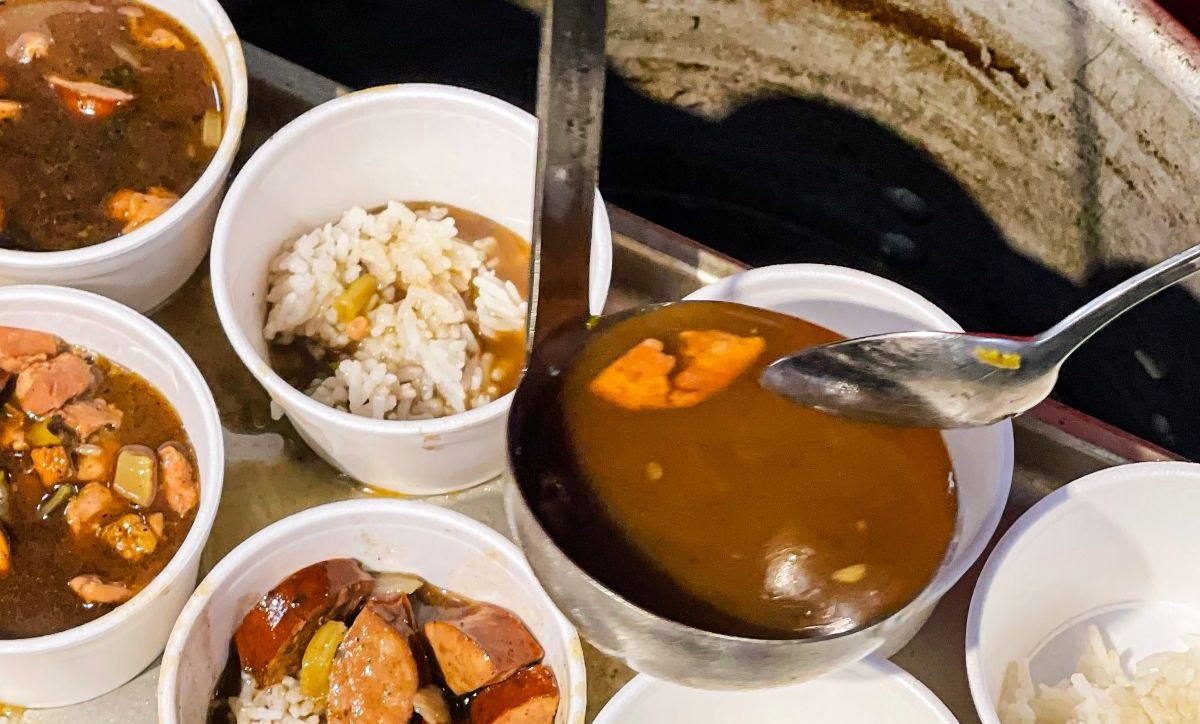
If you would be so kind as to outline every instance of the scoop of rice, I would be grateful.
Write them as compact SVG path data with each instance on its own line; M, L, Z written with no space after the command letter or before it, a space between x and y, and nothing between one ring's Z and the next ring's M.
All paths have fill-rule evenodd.
M1159 653L1142 659L1129 674L1122 667L1119 653L1107 648L1098 629L1093 626L1088 629L1088 647L1077 663L1077 673L1054 686L1033 686L1027 659L1011 662L1006 671L996 712L1003 724L1180 724L1200 722L1200 638L1190 641L1188 651Z
M320 402L363 416L397 420L432 418L461 412L490 402L498 392L492 377L492 356L482 350L481 339L523 330L528 306L514 285L495 276L494 240L488 238L469 243L459 238L454 219L438 207L417 213L400 202L392 202L375 215L356 207L346 212L339 221L315 229L286 245L269 267L265 338L285 344L303 336L320 356L336 361L329 376L313 381L307 393ZM349 355L342 353L352 342L334 307L335 300L363 273L376 277L380 290L376 304L365 313L370 332Z
M324 705L320 702L306 697L302 692L296 679L292 677L286 677L279 683L263 689L256 688L252 678L243 674L240 695L229 699L230 708L238 724L319 724L323 721Z

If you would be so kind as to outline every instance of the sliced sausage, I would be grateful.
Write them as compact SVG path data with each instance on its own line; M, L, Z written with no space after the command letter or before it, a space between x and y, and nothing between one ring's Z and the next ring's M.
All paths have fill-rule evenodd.
M349 559L334 559L309 566L293 574L265 595L245 617L235 633L234 639L242 667L253 677L258 687L263 688L280 682L286 674L295 669L313 632L328 620L345 617L360 606L372 590L375 581L356 561Z
M69 403L62 408L60 415L63 421L76 435L80 441L85 441L95 433L101 430L115 430L119 428L123 419L123 412L100 399L93 399Z
M91 482L84 486L78 494L68 502L65 508L65 518L72 533L77 536L91 535L122 508L107 486L96 482Z
M414 713L414 698L420 686L421 674L412 643L416 635L414 619L406 594L397 594L387 599L369 601L355 619L338 651L331 668L327 716L328 724L408 724Z
M80 599L89 604L110 604L121 603L132 597L134 591L124 584L107 582L95 575L81 575L69 580L68 585Z
M178 516L183 517L198 504L200 496L199 488L196 482L193 467L188 457L177 443L166 443L158 448L157 453L159 464L159 478L164 498L169 506Z
M469 724L553 724L560 696L553 672L547 666L540 665L520 670L506 680L482 690L469 704Z
M445 609L445 618L426 622L423 629L446 684L455 694L461 696L506 679L519 669L541 659L543 655L542 648L521 621L512 613L495 605L480 603L459 609Z
M58 351L60 344L58 338L47 333L19 328L0 326L0 368L11 373L18 373L31 361L41 361L55 355Z
M86 361L71 353L64 353L46 362L42 362L29 366L19 374L14 391L14 397L23 410L39 416L44 416L87 391L95 382L93 371Z
M112 114L118 109L134 100L134 95L122 90L87 81L73 81L52 74L45 76L46 82L53 88L65 109L77 118L84 120L100 120Z

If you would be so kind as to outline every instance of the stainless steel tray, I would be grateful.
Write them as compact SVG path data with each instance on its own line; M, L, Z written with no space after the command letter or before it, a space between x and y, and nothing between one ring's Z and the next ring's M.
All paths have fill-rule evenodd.
M311 453L287 423L270 421L267 396L238 361L220 329L212 303L206 264L170 304L153 318L177 338L197 362L213 390L223 419L228 457L223 500L202 564L202 574L240 541L271 522L316 504L368 495ZM1172 458L1171 454L1060 405L1049 403L1018 420L1016 434L1017 467L1010 505L1000 527L1004 529L1033 502L1064 483L1086 473L1123 462ZM709 282L744 268L741 264L620 209L610 208L616 243L611 308L618 309L642 302L673 300ZM947 595L919 636L893 659L928 685L964 723L978 721L970 698L964 666L964 636L967 607L978 572L979 563ZM252 46L245 46L250 79L250 109L241 154L243 159L281 126L310 107L346 92L338 84ZM25 721L148 724L155 722L156 665L129 684L100 699L71 708L27 712ZM631 670L585 646L589 695L588 722L632 675ZM465 492L428 501L456 509L507 533L498 480Z

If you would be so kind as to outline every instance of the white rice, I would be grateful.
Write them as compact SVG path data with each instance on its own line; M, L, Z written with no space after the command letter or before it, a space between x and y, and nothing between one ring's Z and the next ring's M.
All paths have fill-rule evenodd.
M229 698L229 704L238 724L319 724L323 721L324 705L307 697L301 692L298 681L292 677L286 677L280 683L264 689L257 689L251 677L243 673L241 695Z
M1123 669L1119 653L1107 648L1098 630L1093 625L1088 632L1088 648L1078 661L1076 673L1053 687L1044 685L1034 688L1027 660L1010 663L1005 675L997 711L1001 724L1184 724L1200 722L1200 636L1190 641L1188 650L1161 653L1146 657L1135 665L1131 675Z
M514 285L495 276L495 241L491 237L470 243L458 238L454 219L439 207L416 213L400 202L391 202L376 215L355 206L337 222L315 229L288 244L269 266L268 311L264 334L269 341L288 343L303 336L322 357L337 361L330 376L312 381L307 393L319 402L363 416L391 420L426 419L457 413L488 403L498 394L492 356L482 352L481 339L523 330L528 306ZM349 357L338 352L352 344L332 305L339 295L365 272L375 276L382 291L366 315L371 331Z

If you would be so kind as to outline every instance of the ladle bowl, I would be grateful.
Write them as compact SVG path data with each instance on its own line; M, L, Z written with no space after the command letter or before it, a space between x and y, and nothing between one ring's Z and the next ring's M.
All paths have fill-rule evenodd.
M938 601L979 556L994 531L1007 498L1012 472L1012 434L1010 423L943 433L955 472L959 503L956 535L935 577L911 603L879 623L845 633L783 640L743 638L704 631L666 619L623 598L574 562L565 550L577 545L605 545L601 536L588 537L586 505L591 504L571 492L579 487L563 484L579 471L567 452L560 391L572 358L589 338L641 309L606 317L591 326L582 318L539 340L516 395L509 418L509 467L514 481L505 495L510 524L534 571L556 604L592 644L638 671L692 687L715 689L759 688L801 681L825 674L875 653L888 657L913 638ZM795 315L849 337L917 329L960 330L953 320L916 293L877 277L847 269L814 265L791 265L758 269L721 280L689 298L737 302ZM575 536L567 546L557 542L565 536Z

